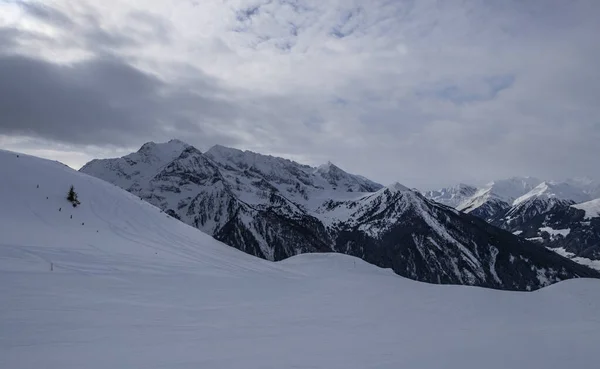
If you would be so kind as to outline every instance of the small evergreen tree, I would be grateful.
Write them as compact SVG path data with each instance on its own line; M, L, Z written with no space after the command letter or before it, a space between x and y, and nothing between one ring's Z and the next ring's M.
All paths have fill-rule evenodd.
M72 184L67 195L67 200L71 202L75 208L79 203L80 204L77 193L75 192L74 187Z

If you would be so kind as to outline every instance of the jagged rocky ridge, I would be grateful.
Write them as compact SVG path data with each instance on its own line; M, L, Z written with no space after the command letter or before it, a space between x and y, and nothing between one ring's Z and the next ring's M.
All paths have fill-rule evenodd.
M335 251L356 256L376 265L391 268L400 275L426 282L473 285L512 290L533 290L560 280L576 277L598 277L596 273L525 240L492 226L477 218L429 200L422 195L399 184L384 187L363 177L347 173L331 163L315 168L284 159L220 146L216 146L204 153L180 141L173 140L165 144L147 143L136 153L117 159L94 160L84 166L81 171L111 182L158 206L170 215L199 229L232 246L254 255L271 260L280 260L299 253Z

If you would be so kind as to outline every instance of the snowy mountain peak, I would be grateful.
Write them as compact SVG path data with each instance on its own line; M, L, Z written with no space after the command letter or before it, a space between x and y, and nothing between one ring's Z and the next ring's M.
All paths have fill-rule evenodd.
M392 192L400 192L411 191L412 193L412 190L407 187L403 185L398 182L395 182L391 184L387 186L386 185L386 189Z
M489 221L498 213L508 209L515 199L530 191L542 181L533 177L513 177L508 179L493 181L480 188L470 197L456 207L457 209L480 217Z
M545 247L549 248L582 264L600 269L600 218L600 184L589 178L568 179L563 182L545 181L537 183L538 179L531 177L513 177L508 179L491 182L480 188L462 203L452 202L455 190L451 187L437 191L428 191L423 194L430 199L450 206L485 220L489 223Z
M312 171L315 175L324 179L335 189L339 188L352 192L372 192L384 187L379 184L369 180L361 176L348 173L329 161L325 164L321 165Z
M297 186L305 186L322 190L333 190L343 192L373 192L383 187L383 186L364 177L348 173L332 163L328 162L316 168L298 163L288 159L246 151L215 145L204 154L219 165L237 170L248 170L261 175L268 180L281 184Z
M185 142L178 139L172 139L168 141L168 144L176 144L186 146L190 146L189 144L185 143Z
M542 181L534 177L513 177L506 179L493 181L487 184L484 188L488 193L505 202L512 203L517 198L528 192L542 182Z
M247 170L251 168L254 171L262 173L263 175L279 177L288 177L291 171L296 173L298 169L305 171L311 167L303 165L288 159L258 153L247 150L243 151L239 149L231 148L220 145L215 145L208 150L205 155L220 165L227 166L241 170Z
M476 189L477 188L473 186L468 184L463 183L459 183L459 184L452 186L448 187L448 189L453 190L459 192L468 192L472 191Z
M316 171L325 172L329 171L332 167L338 168L330 161L327 161L327 163L319 165L316 169Z
M137 153L148 155L153 155L157 157L168 157L170 158L180 153L190 145L182 141L175 139L173 139L165 143L148 142L144 144L140 148Z
M525 176L523 177L514 177L490 182L479 188L462 184L435 191L423 192L424 196L435 201L475 215L490 221L506 211L512 214L516 211L508 209L514 206L523 211L523 204L536 200L542 200L545 204L537 204L535 208L537 212L543 209L547 211L559 202L569 205L568 203L580 203L600 196L600 185L595 181L589 178L579 178L569 179L563 182L543 181L534 177Z
M317 166L312 172L318 175L329 176L338 176L345 172L338 167L330 161L327 161L327 163Z
M436 190L429 191L423 192L424 196L432 200L445 205L453 207L456 207L465 202L469 198L474 195L477 190L477 188L473 186L461 183L460 184Z
M530 191L514 200L513 205L518 205L532 199L537 199L550 200L548 199L570 201L577 203L589 200L589 196L579 189L567 183L543 182Z
M206 152L207 155L217 156L224 157L231 157L240 156L244 154L244 152L245 151L234 148L228 147L221 145L217 144L208 149Z
M140 149L136 152L125 156L122 159L132 165L141 164L145 164L151 167L160 167L165 165L179 156L183 151L192 146L178 140L172 140L165 143L148 142L142 145Z
M87 173L91 173L114 184L127 189L139 182L143 182L152 178L159 170L167 165L182 154L185 150L192 147L184 142L177 140L172 140L165 143L148 142L142 145L138 151L120 158L108 159L94 159L82 167L80 171Z
M314 171L314 173L319 174L325 177L336 178L341 177L348 174L330 161L329 161L325 164L319 165Z

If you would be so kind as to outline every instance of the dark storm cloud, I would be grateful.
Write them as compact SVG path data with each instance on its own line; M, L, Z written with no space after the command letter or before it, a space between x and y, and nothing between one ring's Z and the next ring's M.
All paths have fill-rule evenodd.
M225 102L204 97L193 91L182 89L173 90L161 80L118 59L94 59L65 66L20 55L0 55L0 134L32 136L74 144L102 144L126 145L142 138L151 139L158 136L187 132L192 129L197 133L202 127L202 123L231 118L235 110ZM202 87L206 89L213 87L215 94L219 89L207 82Z
M168 83L154 75L136 68L131 62L116 54L116 50L136 47L154 42L164 43L170 39L171 26L168 22L149 13L138 11L127 14L128 21L123 27L107 29L102 27L101 16L91 8L71 18L59 10L40 3L16 2L29 16L66 32L64 39L52 39L41 33L36 33L14 28L0 28L0 128L0 135L33 137L75 145L97 145L128 146L132 143L167 137L192 137L200 144L217 140L231 144L235 143L235 139L222 136L214 127L224 120L235 120L238 112L228 101L212 97L227 95L216 81L193 67L179 66L185 75L185 83ZM57 51L61 48L77 47L91 53L93 57L68 64L59 64L25 51L19 46L37 41L42 49L55 47Z
M22 33L22 31L12 28L0 28L0 50L7 50L15 46L16 46L16 41Z

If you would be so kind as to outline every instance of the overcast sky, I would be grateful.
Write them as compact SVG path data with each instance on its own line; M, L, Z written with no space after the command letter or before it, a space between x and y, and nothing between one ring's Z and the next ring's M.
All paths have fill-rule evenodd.
M346 170L383 183L398 181L412 187L429 188L460 182L475 183L517 175L530 175L550 180L578 176L600 178L600 0L437 0L197 0L177 1L149 0L55 1L29 2L0 0L0 147L55 159L77 168L92 158L120 156L138 149L144 142L180 138L204 151L215 143L289 158L314 166L329 160Z

